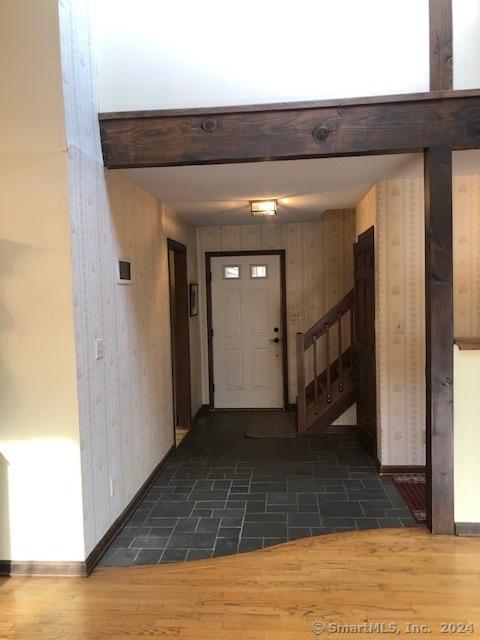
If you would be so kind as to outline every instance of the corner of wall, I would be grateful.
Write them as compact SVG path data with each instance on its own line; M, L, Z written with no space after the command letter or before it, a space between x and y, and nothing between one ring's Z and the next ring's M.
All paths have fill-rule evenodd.
M80 561L84 559L78 406L74 336L72 276L68 206L68 186L57 0L34 3L19 0L0 4L0 41L2 59L8 60L8 75L3 80L10 87L2 104L1 121L7 124L4 136L2 131L3 152L0 161L0 176L3 212L1 216L2 305L7 322L2 325L2 365L0 373L2 396L2 432L0 442L1 492L4 499L0 505L1 537L0 559L19 561Z

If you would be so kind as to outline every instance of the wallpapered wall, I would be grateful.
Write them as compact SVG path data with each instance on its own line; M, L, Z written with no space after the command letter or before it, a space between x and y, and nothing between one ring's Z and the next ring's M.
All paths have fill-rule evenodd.
M454 332L457 337L480 336L480 162L477 175L457 176L454 180L453 203L454 279Z
M296 402L296 380L295 333L307 329L352 288L352 245L355 239L355 210L326 211L318 223L262 224L235 226L201 227L197 228L198 254L198 268L200 280L200 306L203 402L208 404L208 356L206 311L205 252L213 251L286 249L287 309L288 359L289 381L289 401Z
M377 428L379 432L378 455L382 465L422 465L425 461L424 431L425 427L425 373L424 279L423 184L421 180L397 180L381 181L358 206L357 233L375 224L376 292Z
M417 465L425 463L425 398L424 231L423 179L404 180L400 179L379 182L357 207L357 234L375 223L376 238L376 301L377 419L380 426L379 457L383 465ZM454 234L454 335L474 336L480 334L480 175L470 176L454 176L453 230Z
M170 210L119 173L104 171L101 153L97 119L97 95L87 2L61 0L60 5L64 91L67 129L75 321L85 537L85 552L89 553L130 500L173 443L169 307L166 235L188 243L190 278L196 279L195 233ZM192 319L192 363L195 384L194 407L199 404L198 381L198 319ZM118 257L131 258L133 278L132 285L118 285L116 270ZM96 361L94 346L96 338L104 338L105 358ZM112 479L114 496L109 494Z

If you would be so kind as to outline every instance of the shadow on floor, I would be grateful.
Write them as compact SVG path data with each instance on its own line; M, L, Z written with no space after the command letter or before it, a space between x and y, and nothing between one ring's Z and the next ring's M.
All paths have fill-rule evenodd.
M244 436L251 412L217 412L205 414L182 442L140 505L101 559L100 565L152 564L210 558L263 548L300 538L348 530L418 526L390 477L378 477L370 458L352 434L323 434L312 437L300 436L295 439L249 439Z

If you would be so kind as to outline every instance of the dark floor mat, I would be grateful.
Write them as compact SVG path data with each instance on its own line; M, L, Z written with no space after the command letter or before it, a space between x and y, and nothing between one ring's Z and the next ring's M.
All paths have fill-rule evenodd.
M393 475L393 480L399 492L406 503L415 519L419 523L426 523L426 478L425 474L401 474L397 475Z
M244 436L251 438L296 438L296 414L293 412L279 411L254 411L251 416Z

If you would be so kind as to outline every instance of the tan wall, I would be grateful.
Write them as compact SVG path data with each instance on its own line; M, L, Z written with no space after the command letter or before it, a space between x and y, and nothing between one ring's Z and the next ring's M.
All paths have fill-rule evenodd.
M454 211L453 224L454 260L454 331L456 336L463 337L480 336L480 152L472 152L478 154L478 175L457 176L454 181L453 200Z
M58 561L84 559L80 459L73 315L72 276L68 206L68 191L57 11L57 0L0 0L0 76L4 85L0 95L0 495L0 559Z
M286 249L287 305L288 360L289 378L289 402L296 402L295 334L299 331L305 331L352 288L352 247L355 237L355 212L351 210L327 211L318 223L266 224L214 227L199 227L197 231L200 286L200 308L201 322L203 402L208 403L208 377L205 270L205 252L212 251Z
M377 185L375 185L364 197L356 207L356 237L371 227L376 225L378 215L377 212Z

